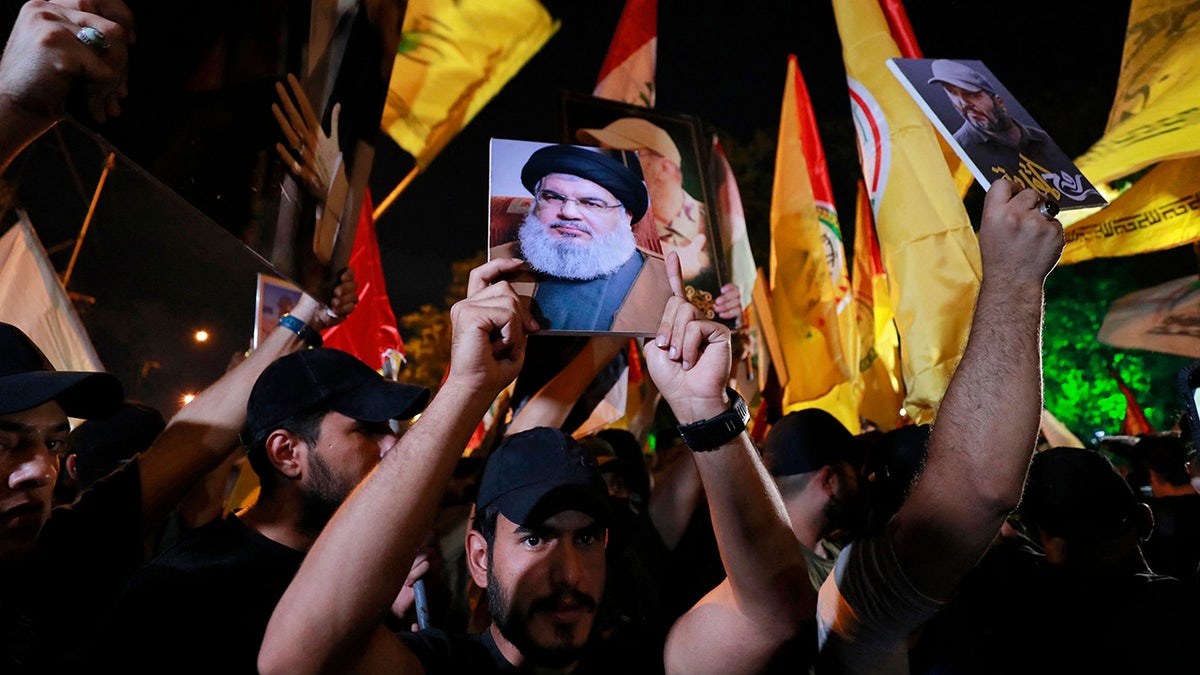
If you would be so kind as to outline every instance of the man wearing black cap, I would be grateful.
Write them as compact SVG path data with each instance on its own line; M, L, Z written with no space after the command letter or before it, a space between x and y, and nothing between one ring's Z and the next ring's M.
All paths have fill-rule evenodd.
M1149 508L1138 500L1125 478L1098 451L1073 447L1053 447L1034 455L1019 512L1021 525L1036 546L994 546L964 582L962 590L923 635L919 653L932 664L928 672L997 673L1155 673L1188 672L1195 669L1194 640L1199 626L1194 587L1147 565L1139 545L1153 527Z
M104 625L98 662L117 670L144 672L172 662L175 672L254 672L259 646L271 613L309 547L345 496L396 443L399 436L388 423L408 420L422 411L429 397L426 389L388 381L350 354L322 347L287 355L272 363L257 380L249 398L245 436L250 464L262 486L257 502L245 511L202 527L133 575Z
M841 546L827 538L836 531L846 536L860 534L863 521L858 482L859 459L854 437L835 417L822 409L810 408L789 413L772 426L764 442L763 455L787 508L793 531L805 554L810 578L816 590L832 570Z
M1012 117L996 87L986 76L966 64L954 60L938 59L931 64L932 75L928 83L941 85L953 107L965 120L953 137L980 169L993 179L1010 174L1015 175L1021 154L1045 168L1054 171L1047 166L1055 159L1056 146L1043 130L1023 124Z
M521 182L534 196L534 206L519 229L518 240L492 248L490 258L518 257L524 259L537 274L535 287L528 294L535 298L535 314L544 329L571 331L608 331L647 334L653 331L670 294L662 255L639 247L631 228L648 210L648 192L639 174L605 153L570 145L551 145L535 150L522 169Z
M492 398L520 368L519 362L486 369L495 348L487 342L509 336L519 348L528 320L507 282L495 283L478 295L504 294L478 332L456 333L450 378L400 444L350 496L315 543L271 619L257 663L262 673L357 672L427 673L570 672L652 672L664 665L667 672L754 672L814 614L814 594L780 500L744 427L750 413L734 391L727 389L731 360L728 328L698 318L699 311L685 301L677 263L672 255L672 291L655 344L646 348L647 369L680 422L704 486L727 579L675 623L664 645L649 653L653 663L637 661L620 644L609 644L593 631L595 610L605 587L606 489L592 457L559 429L537 428L509 436L487 460L477 498L475 520L466 544L472 577L487 589L492 625L481 635L452 637L425 631L403 640L381 627L379 617L403 585L406 571L471 429ZM472 274L473 289L493 282L504 273L495 259ZM494 373L481 400L456 380L481 381L470 372ZM445 431L448 419L470 422L452 435Z
M68 417L101 417L117 412L123 395L119 382L108 374L55 371L40 350L16 327L0 323L0 507L0 588L6 600L0 607L0 672L64 672L82 667L85 640L126 579L143 561L143 537L156 533L195 481L229 457L245 416L245 401L258 374L277 357L306 345L296 332L278 329L253 354L179 411L149 449L84 492L76 503L50 510L50 496L59 467L57 452L70 432ZM306 294L292 313L294 321L315 331L341 320L357 304L353 274L346 272L327 309ZM63 634L78 638L63 641Z

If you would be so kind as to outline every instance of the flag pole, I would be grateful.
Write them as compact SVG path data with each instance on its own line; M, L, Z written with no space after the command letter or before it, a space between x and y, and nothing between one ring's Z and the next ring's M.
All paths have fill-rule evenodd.
M373 212L373 219L377 221L380 217L390 206L415 178L420 172L419 164L413 168L399 183L384 200L383 199Z
M77 239L70 259L62 280L63 288L67 288L83 242L90 225L107 177L115 162L115 153L110 152L107 157L82 226L80 233Z

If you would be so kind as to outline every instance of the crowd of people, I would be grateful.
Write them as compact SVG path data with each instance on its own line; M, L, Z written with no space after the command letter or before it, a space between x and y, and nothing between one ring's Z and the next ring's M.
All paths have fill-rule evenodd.
M436 393L388 379L350 355L320 346L319 332L344 320L357 305L355 274L348 270L327 299L305 295L257 348L170 419L125 398L120 381L110 374L58 371L18 327L0 325L0 672L776 673L1188 672L1200 549L1200 498L1188 471L1188 446L1178 433L1147 434L1115 455L1085 448L1043 447L1041 349L1044 283L1062 254L1062 230L1037 193L1000 179L987 192L979 232L983 274L966 348L933 424L854 435L823 410L798 410L774 419L760 448L751 437L745 394L733 386L734 336L687 301L678 252L663 257L670 296L641 352L659 408L652 453L639 432L615 428L577 438L564 423L571 396L531 397L492 444L464 457L471 436L495 400L520 374L543 326L510 283L525 261L501 256L472 270L465 296L452 307L451 365ZM0 161L4 164L60 117L68 91L82 87L94 115L118 115L132 18L120 0L35 0L25 5L0 63ZM646 188L623 183L595 198L552 150L531 183L542 207L566 222L604 217L626 227L646 210ZM243 456L259 487L253 497L234 499L224 479Z

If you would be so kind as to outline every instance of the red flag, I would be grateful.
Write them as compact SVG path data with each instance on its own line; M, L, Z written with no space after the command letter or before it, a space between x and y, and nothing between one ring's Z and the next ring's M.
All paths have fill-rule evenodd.
M900 0L879 0L893 38L903 58L924 58L914 35L903 4Z
M1115 380L1126 401L1126 407L1125 416L1121 423L1120 434L1134 436L1149 433L1155 433L1155 429L1150 423L1143 410L1131 391L1115 369L1110 368L1109 373Z
M880 7L887 22L891 35L903 58L923 58L923 54L917 42L903 4L901 0L879 0ZM938 141L961 198L965 197L968 190L974 183L974 177L968 168L939 133Z
M340 349L354 355L372 368L383 371L385 362L391 353L403 357L403 346L392 307L388 298L375 230L372 201L368 191L365 197L348 265L354 270L358 288L358 305L346 320L322 333L325 346Z
M625 4L597 82L593 95L599 97L645 107L654 107L657 39L657 0L627 0Z

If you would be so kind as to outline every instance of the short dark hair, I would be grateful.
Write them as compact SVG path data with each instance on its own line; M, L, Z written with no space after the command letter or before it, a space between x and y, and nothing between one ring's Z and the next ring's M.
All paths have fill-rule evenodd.
M472 523L472 529L480 533L484 538L490 551L493 547L496 533L496 529L498 518L500 512L498 506L494 504L486 507L482 513L476 513Z
M271 430L252 440L248 448L247 457L251 467L258 476L262 495L271 495L277 484L277 472L267 456L266 449L266 441L275 430L281 429L296 435L307 444L311 446L315 445L319 439L321 422L331 410L324 408L298 414L281 421Z

